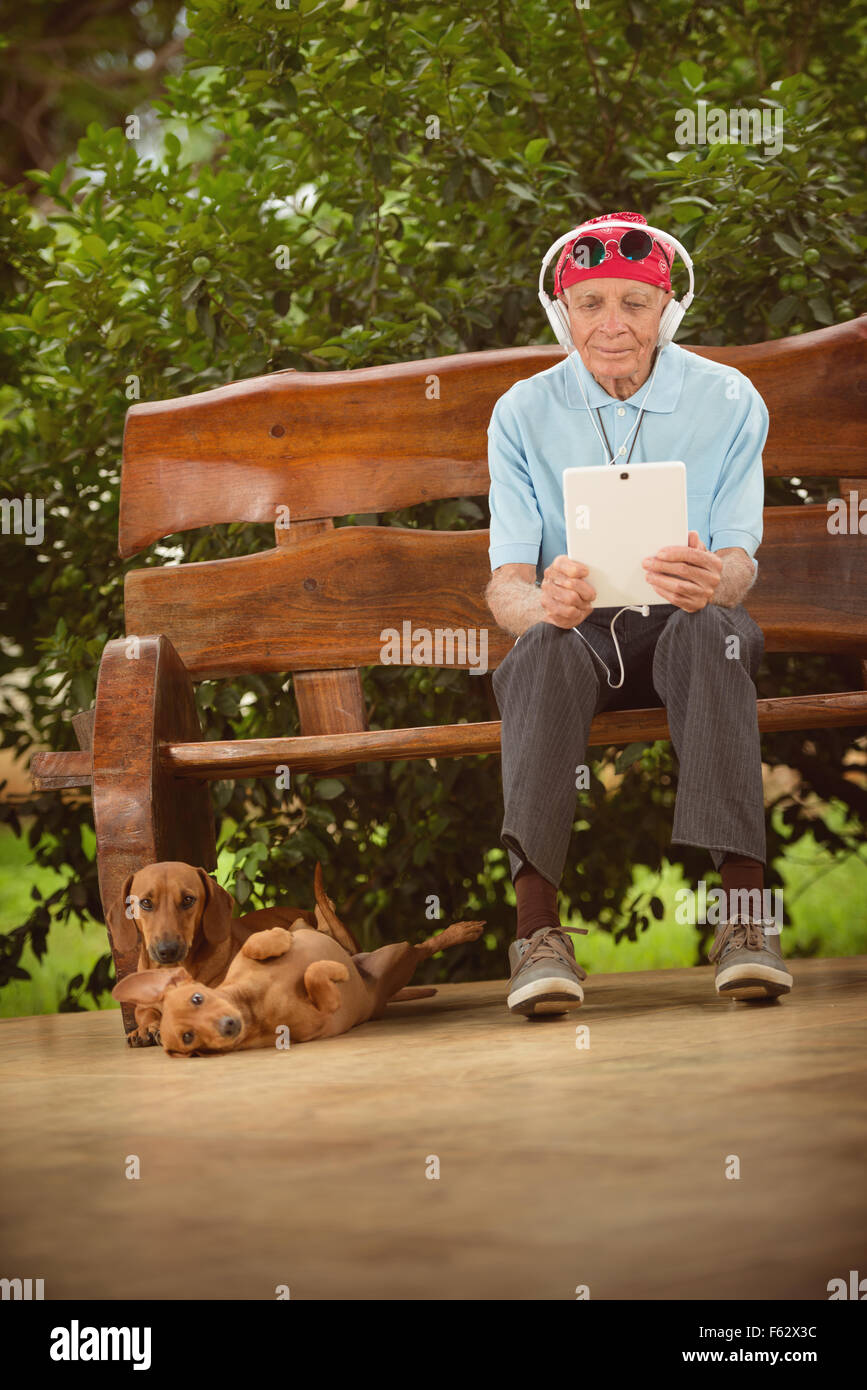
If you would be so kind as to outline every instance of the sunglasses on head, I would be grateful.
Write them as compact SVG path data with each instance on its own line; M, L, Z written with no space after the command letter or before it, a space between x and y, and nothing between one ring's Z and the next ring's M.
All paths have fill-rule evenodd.
M642 229L623 231L619 238L611 237L604 241L592 234L581 235L573 244L570 253L572 261L578 268L585 269L599 265L605 260L606 246L612 241L618 246L621 257L630 261L641 261L651 254L654 244L652 237Z

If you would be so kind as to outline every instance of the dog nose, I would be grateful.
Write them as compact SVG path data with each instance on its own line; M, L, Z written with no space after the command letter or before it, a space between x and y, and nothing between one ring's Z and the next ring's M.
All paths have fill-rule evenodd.
M232 1016L225 1016L218 1022L218 1030L221 1035L227 1038L231 1038L237 1036L240 1031L240 1021Z
M177 962L181 957L181 945L179 942L170 940L163 940L156 943L155 952L158 959L162 964L168 964Z

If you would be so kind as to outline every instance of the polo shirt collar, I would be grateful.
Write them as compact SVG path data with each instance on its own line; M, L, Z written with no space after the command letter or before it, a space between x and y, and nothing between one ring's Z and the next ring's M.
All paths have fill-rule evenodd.
M618 401L604 390L587 369L577 352L570 354L579 374L591 409L612 404L640 406L646 395L645 411L657 413L670 413L676 408L682 389L685 365L685 351L670 342L659 354L656 375L652 388L648 394L648 381L643 382L634 394L623 401ZM586 410L572 367L565 358L561 368L565 377L565 394L567 407Z

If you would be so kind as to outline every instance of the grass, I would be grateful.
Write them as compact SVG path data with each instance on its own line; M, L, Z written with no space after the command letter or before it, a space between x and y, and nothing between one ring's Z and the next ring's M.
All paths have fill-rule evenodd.
M781 943L784 956L818 955L828 958L867 954L867 847L858 855L832 855L807 832L776 862L783 881L784 925ZM696 928L676 921L677 891L692 886L684 877L680 865L665 862L660 876L640 866L633 870L633 889L647 900L656 894L665 906L662 921L651 920L649 928L634 942L624 939L616 943L612 934L594 931L593 924L574 914L563 924L568 928L589 927L589 936L573 935L576 956L584 968L593 973L674 968L696 964ZM828 818L840 829L845 819L840 808L831 807Z
M808 833L788 848L779 865L784 884L785 926L782 942L785 955L818 954L827 957L867 954L867 847L859 855L833 856ZM566 927L589 926L590 935L574 937L579 961L591 973L669 968L694 964L696 956L696 928L676 922L677 890L688 886L679 865L666 862L659 876L639 866L633 872L634 891L661 897L666 913L634 942L624 940L616 944L612 935L594 930L594 925L573 914ZM83 926L54 927L49 935L49 951L40 963L28 946L20 962L32 978L10 983L0 991L0 1015L5 1017L56 1012L70 980L81 973L86 979L95 961L106 949L105 927L91 920ZM35 885L47 897L66 877L35 864L25 839L17 839L8 827L0 827L0 932L5 933L20 925L32 911L31 889ZM842 806L826 807L827 822L840 829L845 819ZM117 1007L107 992L96 1005L87 995L81 1001L86 1008ZM222 858L217 870L222 881L230 864Z
M87 978L96 960L106 949L106 929L102 924L90 920L83 928L71 925L53 927L49 935L48 951L40 963L28 944L22 955L20 964L31 976L30 980L13 980L0 991L0 1016L9 1017L56 1012L70 980L80 973ZM25 838L16 837L9 827L3 825L0 829L0 932L6 933L20 925L28 918L34 907L31 890L35 885L45 897L70 878L35 864ZM87 995L81 1000L86 1008L118 1007L109 994L104 993L98 1007Z

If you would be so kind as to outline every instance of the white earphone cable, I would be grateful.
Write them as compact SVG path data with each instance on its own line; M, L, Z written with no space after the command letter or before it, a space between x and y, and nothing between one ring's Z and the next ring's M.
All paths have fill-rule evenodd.
M610 631L617 655L620 668L620 679L616 683L611 681L611 674L607 665L577 627L573 629L582 639L606 671L608 685L616 690L622 686L625 676L625 670L619 646L614 630L614 625L622 612L627 611L634 611L645 617L649 616L649 605L626 605L615 614L610 623Z
M608 450L592 410L589 405L578 370L573 360L573 354L578 353L575 347L567 351L567 357L579 386L584 403L606 456L606 465L614 464L617 456L607 457ZM652 388L656 372L661 356L661 348L656 352L656 358L647 391L642 399L641 405L634 424L621 447L625 449L640 421L642 411Z
M584 642L606 671L607 682L610 688L618 689L622 687L625 677L625 669L618 641L614 631L614 626L621 613L625 611L634 611L645 617L649 616L649 605L626 605L615 614L609 626L620 669L620 680L612 683L610 670L592 645L576 626L573 630ZM608 450L586 396L578 370L573 359L573 354L578 353L574 345L571 350L567 349L567 358L571 365L589 416L595 428L606 458L606 466L614 464L617 455L607 458ZM662 349L658 348L649 384L634 424L621 447L625 449L641 419L641 413L651 391L661 356Z

